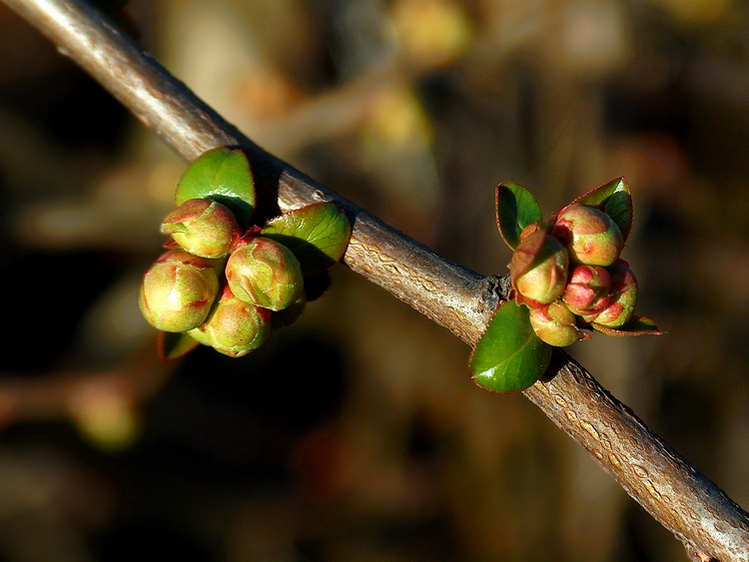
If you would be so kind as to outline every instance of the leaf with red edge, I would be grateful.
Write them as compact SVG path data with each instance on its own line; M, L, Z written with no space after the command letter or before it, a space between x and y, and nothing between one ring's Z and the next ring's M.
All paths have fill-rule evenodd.
M495 198L496 206L496 218L499 231L504 241L511 249L515 250L520 242L520 235L527 226L543 220L543 215L540 207L536 199L529 190L517 184L509 182L502 182L496 188Z
M159 355L162 360L169 360L176 359L185 355L201 344L186 333L173 333L160 331L157 340L157 346Z
M624 178L620 177L599 186L576 198L567 206L580 205L601 206L618 226L625 242L630 234L633 220L633 206L630 188Z
M591 326L594 330L606 335L615 336L628 336L651 335L663 335L664 333L658 328L653 320L647 317L634 315L625 325L615 329L592 323Z

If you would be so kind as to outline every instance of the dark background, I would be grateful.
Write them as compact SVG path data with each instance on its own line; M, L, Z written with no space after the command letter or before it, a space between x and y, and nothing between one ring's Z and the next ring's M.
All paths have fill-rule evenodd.
M33 30L0 5L0 268L5 316L0 367L0 561L107 561L159 559L298 562L501 561L617 562L687 560L680 543L647 516L586 453L520 396L493 396L475 387L467 376L467 347L379 289L337 265L330 293L310 305L301 320L245 359L232 360L202 348L181 361L163 364L156 357L154 333L137 311L138 282L163 242L158 229L185 163ZM523 184L537 195L547 215L582 192L623 174L632 187L636 226L624 253L641 282L640 313L653 317L668 336L618 339L596 336L571 352L609 389L741 505L749 507L749 157L749 6L737 0L392 0L162 0L101 3L113 19L189 86L257 143L445 256L484 274L504 273L509 257L494 224L494 186L505 179Z

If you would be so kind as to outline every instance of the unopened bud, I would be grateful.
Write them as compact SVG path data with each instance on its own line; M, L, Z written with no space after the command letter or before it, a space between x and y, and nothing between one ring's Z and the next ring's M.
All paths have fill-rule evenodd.
M232 242L239 231L237 221L233 213L225 206L217 202L204 199L191 199L184 202L164 219L161 230L165 234L171 234L177 244L190 253L206 258L221 258L227 255Z
M268 238L257 237L233 251L228 260L226 268L226 275L229 286L236 297L246 302L275 311L284 309L303 295L303 277L299 261L287 247Z
M629 268L627 262L623 260L619 260L608 268L611 275L612 281L608 305L593 319L586 318L587 321L611 328L619 328L628 322L634 313L637 302L638 290L638 284L633 272Z
M546 306L530 310L530 323L537 336L543 341L553 346L564 347L571 345L586 337L577 327L575 316L562 301L558 300Z
M607 270L600 266L578 265L571 269L569 280L563 294L563 300L572 312L581 316L596 311L600 312L608 303L607 295L611 286L611 276Z
M245 302L236 298L227 287L204 324L188 333L198 341L204 344L209 345L221 353L233 357L241 357L256 349L266 341L271 331L270 319L271 315L270 311Z
M511 275L512 284L519 296L518 301L535 307L553 302L563 293L567 280L568 256L566 250L557 239L549 235L545 228L533 232L526 236L518 245L509 266Z
M142 312L147 321L158 329L169 332L183 332L196 327L204 321L218 292L217 265L215 261L198 257L181 250L170 250L162 255L145 274L140 293L139 304Z
M571 261L588 265L609 266L617 260L623 247L623 237L619 228L609 215L598 208L584 205L573 205L564 209L557 218L551 234L560 240L569 252Z

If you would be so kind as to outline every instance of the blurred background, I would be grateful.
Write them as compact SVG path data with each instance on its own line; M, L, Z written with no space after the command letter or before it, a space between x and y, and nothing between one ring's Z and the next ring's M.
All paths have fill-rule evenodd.
M368 282L337 265L330 293L308 306L302 320L244 359L232 360L202 348L180 361L161 363L156 356L155 333L139 315L136 292L143 272L160 251L159 221L172 207L173 189L186 164L36 32L0 4L0 267L6 313L0 370L0 560L73 562L176 559L231 562L686 561L682 545L656 523L580 448L521 396L493 396L473 385L467 373L468 347ZM656 319L668 336L618 339L595 336L570 352L660 435L744 507L749 507L749 73L749 4L739 0L125 0L100 3L112 18L177 76L258 144L447 257L484 274L504 273L510 257L495 228L494 186L511 179L535 192L548 215L582 192L621 175L628 179L635 201L635 228L624 254L641 281L640 312Z

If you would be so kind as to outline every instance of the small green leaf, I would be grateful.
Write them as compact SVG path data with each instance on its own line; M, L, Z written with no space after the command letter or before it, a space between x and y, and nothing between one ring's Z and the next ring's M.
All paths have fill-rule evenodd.
M176 359L183 356L198 346L199 342L194 339L186 333L174 333L161 331L158 336L157 343L158 352L161 359L166 360Z
M663 335L664 333L658 328L653 320L647 317L634 315L624 326L614 329L592 323L591 326L594 330L606 335L615 336L628 336L651 335Z
M521 391L535 383L541 376L549 365L552 347L540 340L531 327L527 308L518 304L514 301L507 301L500 307L471 355L470 368L474 382L481 387L495 392L506 393Z
M206 152L192 162L182 176L177 187L175 199L178 206L188 200L197 198L214 200L224 205L233 211L241 228L248 228L255 206L255 193L253 177L246 155L239 149L218 148Z
M504 182L497 185L495 197L497 225L502 238L509 247L514 250L520 242L520 235L524 228L529 225L543 220L543 215L540 206L532 193L522 186L508 182Z
M630 189L625 179L622 177L610 181L578 197L569 204L572 205L601 205L618 226L623 236L625 243L631 230L633 215L633 209L631 193Z
M288 212L270 221L261 231L261 235L274 240L289 248L301 263L303 275L309 275L330 267L344 255L351 233L351 226L344 212L332 202L321 202Z

